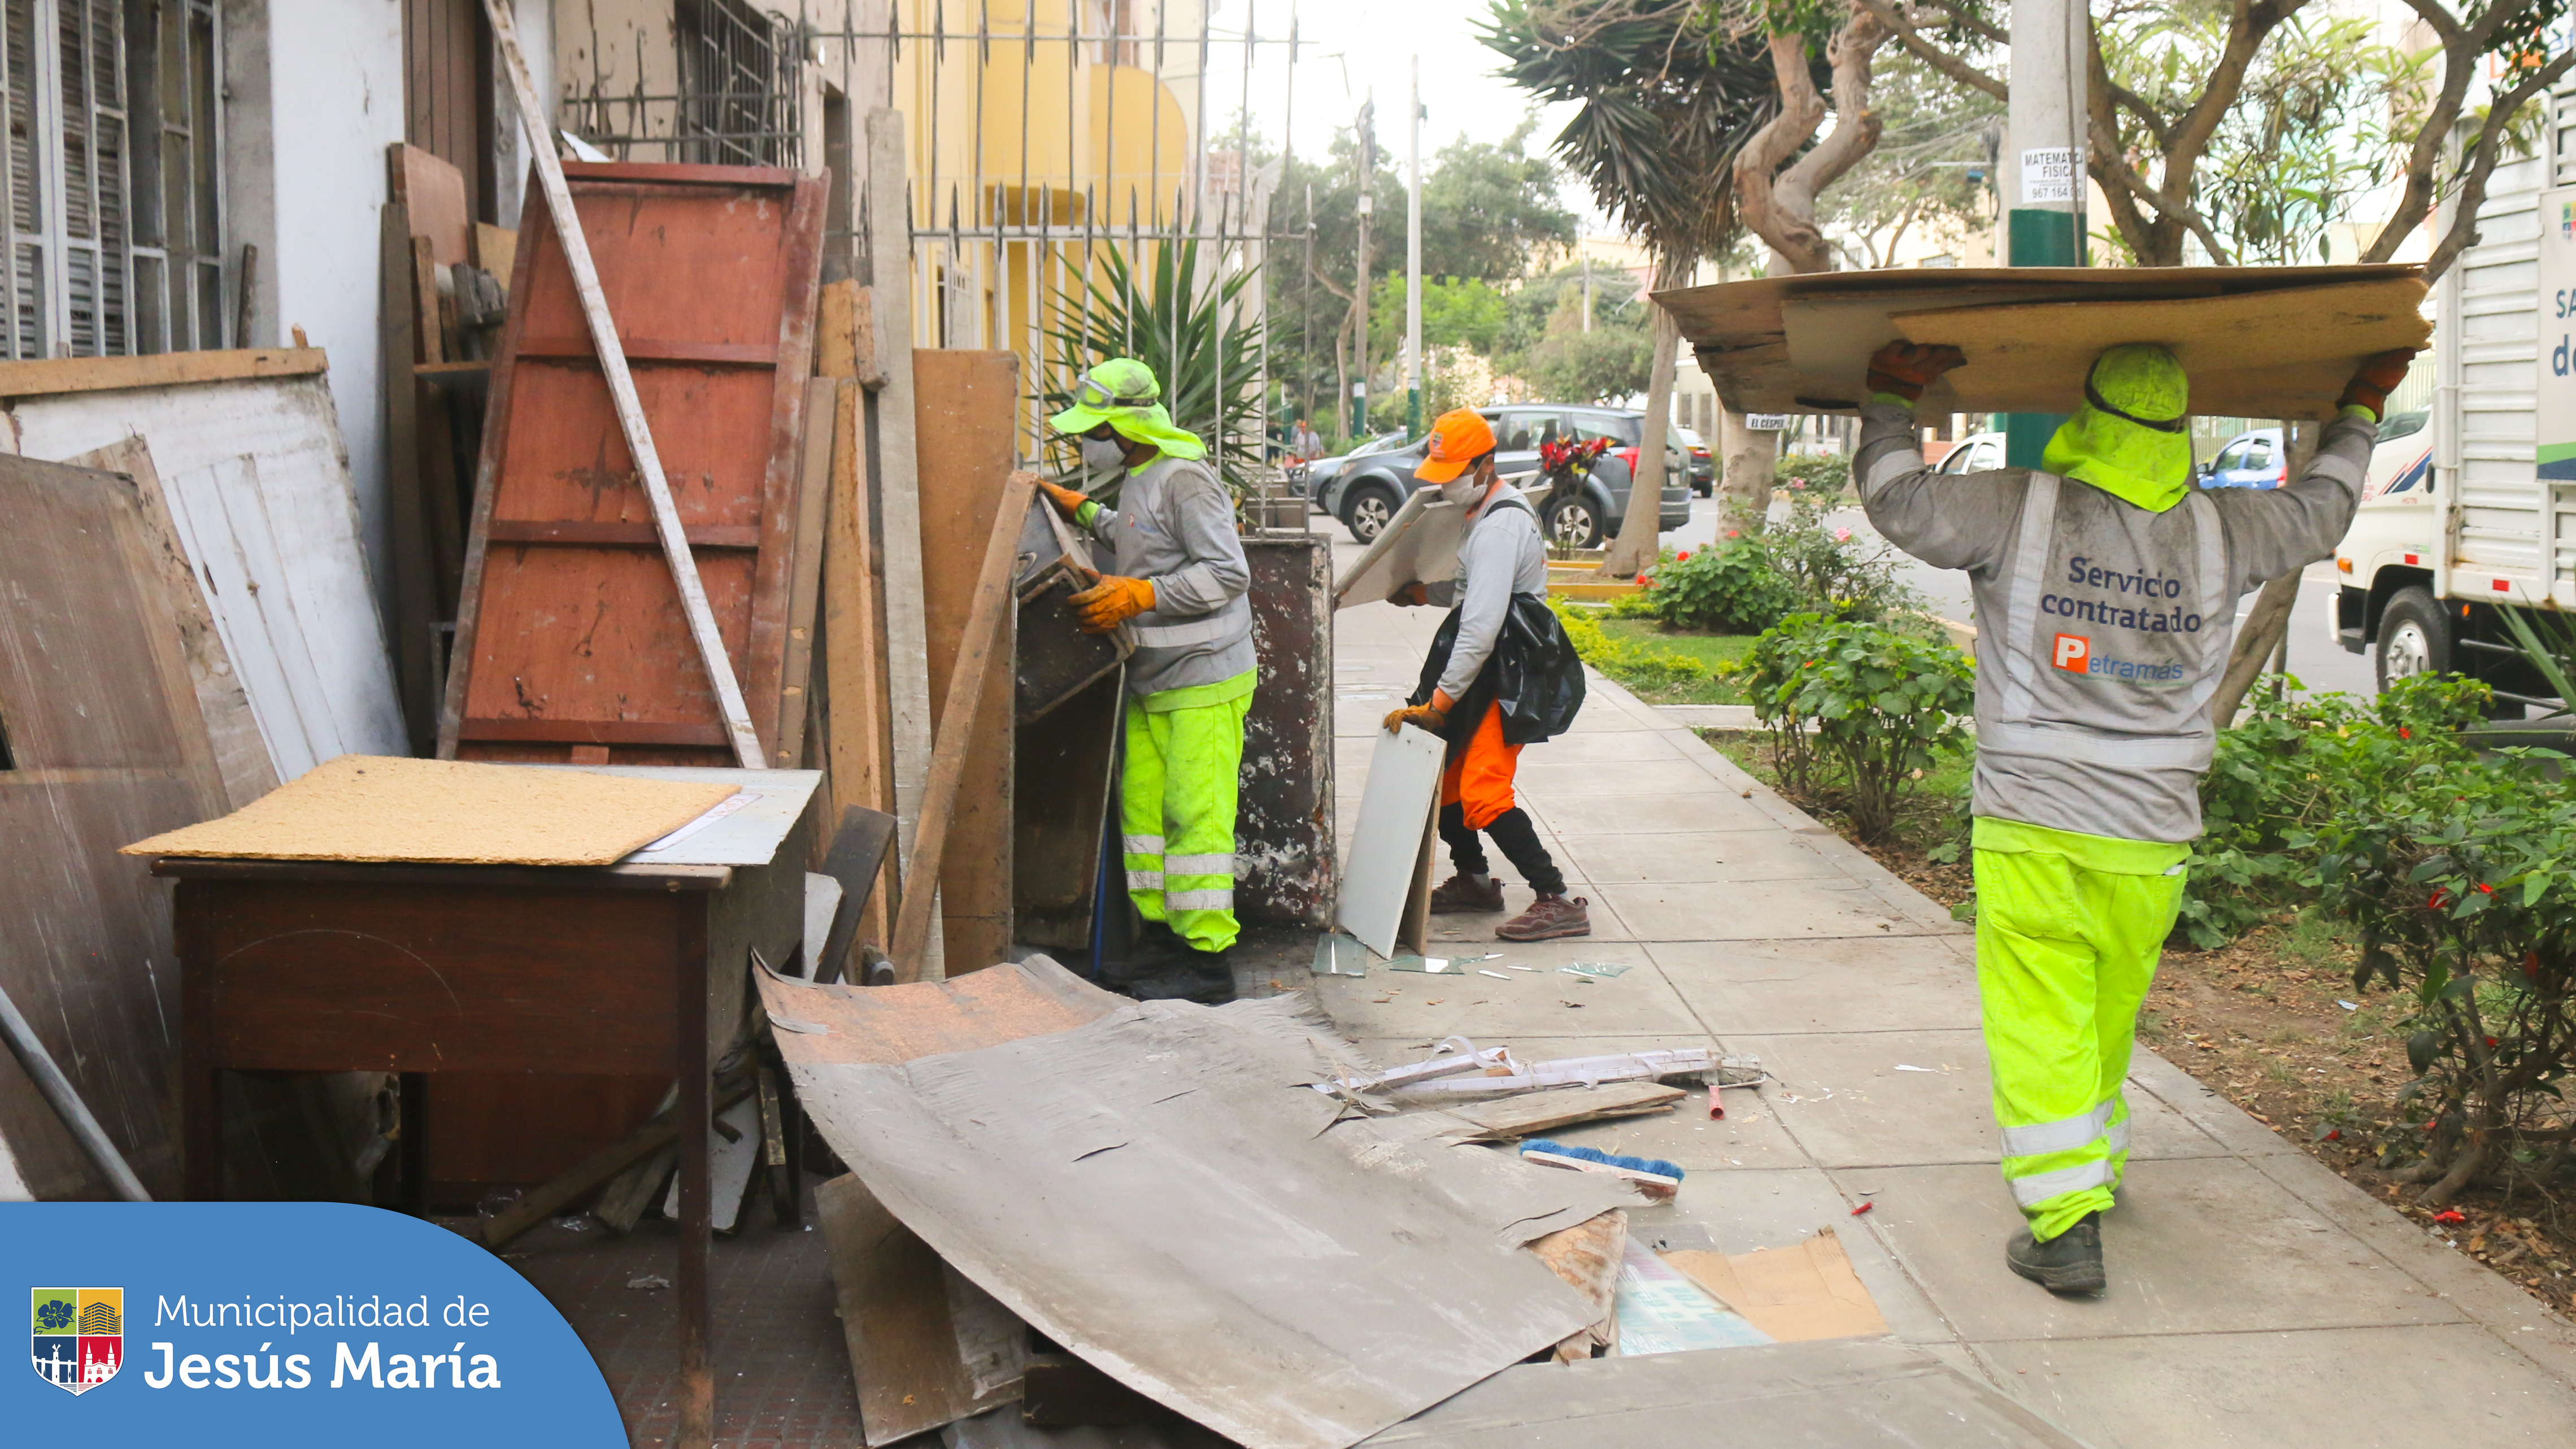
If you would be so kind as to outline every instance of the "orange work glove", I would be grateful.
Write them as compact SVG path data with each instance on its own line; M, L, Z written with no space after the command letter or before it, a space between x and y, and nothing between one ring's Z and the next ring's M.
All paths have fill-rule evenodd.
M1067 602L1077 615L1081 631L1089 633L1105 633L1155 606L1155 591L1149 580L1117 576L1104 576L1093 587L1071 596Z
M2405 381L2414 352L2410 349L2396 349L2367 358L2348 383L2337 403L2338 408L2357 405L2368 409L2376 419L2384 419L2387 395Z
M1946 372L1965 364L1964 353L1954 346L1893 342L1880 349L1870 360L1866 383L1872 393L1884 392L1906 399L1909 403L1919 401L1926 387Z
M1404 724L1411 723L1434 734L1441 734L1446 728L1448 711L1455 703L1444 691L1436 690L1428 704L1406 706L1390 712L1383 721L1383 726L1389 734L1398 734Z
M1389 595L1386 601L1403 606L1422 606L1430 603L1427 585L1420 582L1411 582L1399 586Z
M1081 505L1091 500L1078 491L1041 480L1038 485L1062 516L1069 520L1076 519Z

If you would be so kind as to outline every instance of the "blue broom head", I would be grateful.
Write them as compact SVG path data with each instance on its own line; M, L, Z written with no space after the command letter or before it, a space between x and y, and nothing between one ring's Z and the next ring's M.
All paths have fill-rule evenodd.
M1590 1147L1562 1144L1549 1139L1527 1139L1520 1144L1519 1151L1524 1154L1535 1151L1592 1162L1628 1170L1649 1173L1680 1181L1684 1176L1684 1170L1670 1160L1611 1154Z

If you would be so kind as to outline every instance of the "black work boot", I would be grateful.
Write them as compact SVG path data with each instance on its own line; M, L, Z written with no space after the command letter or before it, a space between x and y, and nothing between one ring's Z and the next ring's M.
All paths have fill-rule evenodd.
M2100 1237L2099 1212L2087 1214L2065 1232L2045 1242L2038 1242L2026 1226L2007 1244L2007 1262L2014 1272L2058 1294L2087 1295L2103 1293L2107 1285Z
M1452 875L1432 890L1428 910L1433 914L1498 913L1505 909L1504 890L1499 881L1489 876L1481 886L1463 872Z
M1161 922L1150 922L1115 980L1103 983L1136 1000L1187 1000L1209 1005L1222 1005L1236 998L1229 952L1202 952Z

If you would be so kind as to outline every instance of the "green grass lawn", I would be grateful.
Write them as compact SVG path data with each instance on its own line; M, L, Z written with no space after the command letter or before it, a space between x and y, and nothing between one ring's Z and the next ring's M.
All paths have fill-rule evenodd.
M1661 675L1632 677L1614 664L1599 668L1651 704L1743 704L1747 699L1737 683L1713 673L1718 665L1743 658L1753 647L1756 636L1665 632L1651 620L1602 618L1599 627L1614 642L1637 650L1683 655L1712 671L1710 678L1674 683L1662 682Z

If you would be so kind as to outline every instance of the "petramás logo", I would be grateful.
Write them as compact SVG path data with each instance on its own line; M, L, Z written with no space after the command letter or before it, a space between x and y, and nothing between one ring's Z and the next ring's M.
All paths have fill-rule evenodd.
M122 1288L35 1288L31 1290L32 1366L39 1376L72 1394L81 1394L114 1378L122 1367L124 1314Z
M2184 666L2178 663L2154 664L2123 660L2096 655L2089 637L2059 633L2054 635L2050 660L2057 669L2093 677L2115 679L2137 683L2170 683L2184 678Z

